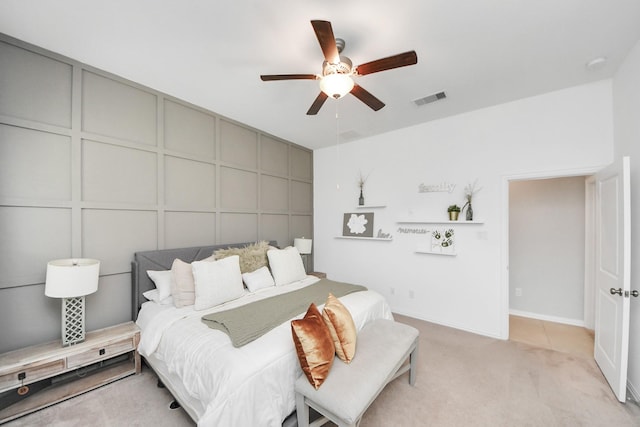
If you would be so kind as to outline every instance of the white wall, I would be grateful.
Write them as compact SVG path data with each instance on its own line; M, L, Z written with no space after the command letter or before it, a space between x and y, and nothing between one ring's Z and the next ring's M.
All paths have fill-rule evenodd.
M549 179L515 181L510 183L509 196L509 255L510 311L522 315L584 326L585 222L585 176ZM519 296L515 289L521 290Z
M362 140L314 151L314 252L315 270L327 272L331 279L363 284L382 293L388 300L395 312L490 336L506 338L508 333L507 310L508 288L506 230L508 195L507 177L577 169L595 169L613 161L613 145L611 81L606 80L472 112ZM463 187L476 179L483 188L474 199L475 216L485 224L461 224L456 226L458 255L454 257L413 253L425 238L419 235L398 233L398 221L410 218L446 218L445 208L452 203L464 203ZM365 187L366 203L379 203L387 206L375 210L375 227L394 234L393 242L335 239L341 233L343 213L355 211L358 195L356 181L360 172L370 174ZM418 193L418 184L438 184L443 182L456 183L454 193ZM433 228L428 224L413 224L413 228ZM421 108L439 108L437 103Z
M615 150L615 159L627 155L631 157L631 213L632 217L631 242L631 288L640 290L640 266L638 261L640 253L640 226L638 222L640 207L640 175L638 174L640 162L640 43L639 41L629 54L613 79L613 95ZM640 298L632 298L630 306L631 314L629 357L628 384L636 400L640 400Z

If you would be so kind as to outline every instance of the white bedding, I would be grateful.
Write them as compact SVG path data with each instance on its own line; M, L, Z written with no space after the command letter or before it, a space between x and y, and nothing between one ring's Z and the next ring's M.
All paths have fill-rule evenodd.
M240 348L233 347L228 336L222 331L211 329L200 320L204 314L225 310L278 294L298 289L316 282L317 278L310 276L303 280L290 285L266 288L252 293L247 292L240 298L209 310L195 311L192 306L180 308L165 306L150 302L144 303L136 322L142 330L139 351L142 356L151 356L163 362L169 372L180 377L184 387L191 397L203 403L204 413L198 415L198 426L269 426L280 427L283 421L295 408L294 382L302 374L291 335L290 322L285 322L260 338ZM373 291L351 293L340 299L351 313L358 330L371 320L379 318L393 319L390 308L382 296Z

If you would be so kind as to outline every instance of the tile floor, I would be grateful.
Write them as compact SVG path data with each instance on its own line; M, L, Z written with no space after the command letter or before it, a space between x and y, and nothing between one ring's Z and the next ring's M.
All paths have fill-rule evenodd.
M510 330L510 340L524 343L535 346L554 350L579 356L588 357L593 357L594 339L593 331L581 327L534 319L511 315L509 324Z

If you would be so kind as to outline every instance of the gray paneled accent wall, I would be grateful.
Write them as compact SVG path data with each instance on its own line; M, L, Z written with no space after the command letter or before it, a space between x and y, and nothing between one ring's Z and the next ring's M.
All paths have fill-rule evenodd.
M47 261L58 258L89 257L101 260L101 275L98 292L87 297L87 330L91 330L130 320L130 262L135 251L243 241L276 240L282 246L290 245L295 237L312 237L313 225L313 155L312 151L143 86L0 34L0 273L0 352L60 338L60 301L43 295Z

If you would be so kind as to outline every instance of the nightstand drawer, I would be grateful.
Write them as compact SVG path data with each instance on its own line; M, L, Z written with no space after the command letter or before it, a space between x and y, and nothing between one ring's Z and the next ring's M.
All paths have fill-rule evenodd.
M129 337L121 340L106 344L102 346L96 346L90 349L80 353L72 355L67 357L67 368L74 368L88 364L130 351L134 350L135 346L133 337Z
M38 380L56 375L64 371L65 365L64 358L44 363L34 363L18 369L6 374L0 375L0 391L11 389L21 386L23 383L28 384ZM18 379L21 373L25 373L24 380Z

